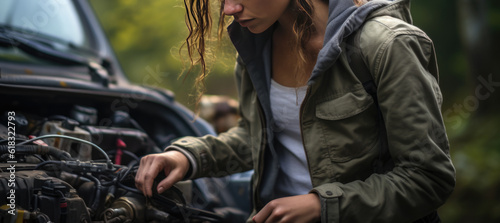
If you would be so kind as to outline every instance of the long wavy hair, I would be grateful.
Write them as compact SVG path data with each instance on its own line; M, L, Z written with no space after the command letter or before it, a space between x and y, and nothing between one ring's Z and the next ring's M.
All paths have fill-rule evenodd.
M195 110L198 111L198 103L201 99L201 97L205 91L205 79L209 72L207 64L207 43L212 39L211 35L213 23L211 7L218 7L217 38L218 40L222 39L226 26L229 21L223 12L224 4L224 0L212 1L214 0L184 0L186 13L185 20L189 33L181 49L186 48L190 63L190 67L186 75L189 75L192 67L199 64L200 66L200 72L196 78L195 83L197 91L196 108ZM308 58L305 48L308 42L315 29L314 25L312 21L314 10L312 0L291 0L291 7L297 14L293 27L295 39L293 47L296 47L300 60L298 64L299 69L303 66ZM359 6L370 0L353 0L355 4ZM322 0L320 1L328 2L328 0Z

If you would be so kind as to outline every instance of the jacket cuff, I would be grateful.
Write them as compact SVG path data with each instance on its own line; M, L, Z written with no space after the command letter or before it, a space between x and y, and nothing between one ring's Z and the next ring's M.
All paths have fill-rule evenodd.
M313 188L309 193L316 193L319 197L321 205L321 222L333 222L337 223L340 222L340 198L343 193L341 189L337 186L332 184L326 184Z
M197 164L194 156L189 152L179 147L175 146L169 146L164 149L164 152L171 151L176 151L180 152L186 156L190 164L189 170L188 171L182 180L186 180L193 179L193 178L197 172Z

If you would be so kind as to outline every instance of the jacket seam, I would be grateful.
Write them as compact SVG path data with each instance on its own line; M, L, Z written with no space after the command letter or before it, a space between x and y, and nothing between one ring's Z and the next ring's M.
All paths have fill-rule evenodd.
M382 43L380 48L379 48L375 54L374 72L373 75L377 85L378 85L379 74L381 69L382 63L381 64L382 59L382 55L386 52L387 52L388 48L391 44L397 37L404 36L414 36L418 38L422 38L429 42L431 42L430 38L422 31L420 30L407 29L403 30L395 30L388 26L384 23L375 19L373 21L383 26L390 32L387 39ZM366 55L362 52L362 48L361 51L362 55ZM428 55L428 52L425 53Z

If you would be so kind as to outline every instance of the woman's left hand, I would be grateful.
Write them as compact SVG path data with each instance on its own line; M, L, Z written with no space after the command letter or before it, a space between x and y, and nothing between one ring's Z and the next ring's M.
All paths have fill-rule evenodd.
M252 218L254 222L258 223L279 222L319 222L321 215L321 208L320 201L318 195L311 193L313 194L299 195L290 197L286 197L273 200L270 202Z

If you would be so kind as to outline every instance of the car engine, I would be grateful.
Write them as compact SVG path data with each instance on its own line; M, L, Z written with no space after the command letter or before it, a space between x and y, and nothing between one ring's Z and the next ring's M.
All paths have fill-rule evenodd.
M109 223L130 222L219 222L223 220L221 216L215 213L192 207L188 203L181 189L175 186L159 195L156 191L152 197L148 198L135 188L134 179L141 156L162 151L157 145L159 137L152 139L139 123L130 116L128 112L121 110L106 113L110 116L98 119L98 109L89 106L73 105L66 110L48 109L34 113L26 106L17 106L15 110L2 111L0 127L0 201L0 222L37 222L76 223L105 222ZM65 111L58 115L55 111ZM101 124L104 119L107 125Z

